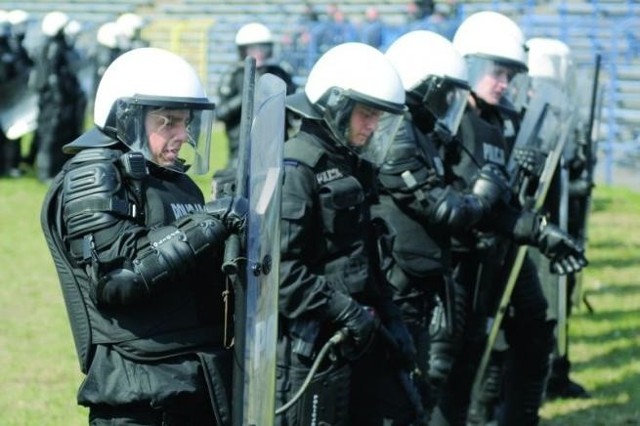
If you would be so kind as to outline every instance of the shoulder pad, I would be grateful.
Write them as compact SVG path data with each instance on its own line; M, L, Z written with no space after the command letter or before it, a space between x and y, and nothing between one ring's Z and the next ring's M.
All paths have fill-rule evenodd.
M78 152L70 161L71 167L73 168L80 164L85 163L110 162L117 162L122 155L121 151L111 149L103 148L97 148L95 149L88 149Z
M301 137L298 135L285 143L284 148L284 160L289 161L293 160L297 163L301 163L313 168L325 154L325 152L322 148L315 145L306 137Z
M67 154L75 154L88 148L103 148L118 145L120 142L109 137L96 128L93 128L83 134L73 141L63 146L63 152Z

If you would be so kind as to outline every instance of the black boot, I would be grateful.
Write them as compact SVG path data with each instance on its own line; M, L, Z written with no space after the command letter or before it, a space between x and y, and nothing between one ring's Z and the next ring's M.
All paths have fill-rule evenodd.
M590 398L590 395L583 386L573 381L569 378L570 362L566 356L555 358L552 364L552 369L551 374L547 383L546 392L547 399L567 398L578 399Z

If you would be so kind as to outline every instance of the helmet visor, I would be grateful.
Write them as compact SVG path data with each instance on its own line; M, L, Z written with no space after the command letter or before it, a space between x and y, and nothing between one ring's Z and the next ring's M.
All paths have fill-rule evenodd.
M492 105L522 105L527 96L526 92L528 85L528 77L526 67L516 62L510 61L497 60L494 58L473 55L467 57L467 61L469 73L469 82L472 89L477 96L486 102Z
M375 103L365 96L347 91L338 96L338 99L330 100L324 114L324 119L338 141L354 152L361 158L377 166L381 165L394 138L402 119L402 106Z
M214 117L214 104L207 101L201 102L190 100L155 101L138 99L134 102L130 99L118 100L116 112L117 137L132 150L142 152L147 160L159 166L191 174L203 174L208 172L209 166L211 136Z
M467 84L464 82L448 78L432 76L423 83L421 88L415 90L420 94L424 106L431 112L438 122L453 134L456 133L463 115L467 103L470 90Z

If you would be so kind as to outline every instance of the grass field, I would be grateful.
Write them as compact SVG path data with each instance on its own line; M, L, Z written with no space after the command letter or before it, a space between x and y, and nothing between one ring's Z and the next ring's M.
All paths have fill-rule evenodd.
M75 392L83 377L79 371L66 314L55 271L40 230L39 212L46 187L31 176L16 180L0 179L0 426L69 426L86 424L86 410L75 405ZM585 385L593 394L592 399L571 401L565 400L546 403L542 411L543 425L640 425L640 193L621 188L598 187L595 192L588 255L591 263L584 273L584 288L594 313L582 307L575 313L571 322L571 357L574 364L573 378ZM209 177L197 180L205 193L209 196Z

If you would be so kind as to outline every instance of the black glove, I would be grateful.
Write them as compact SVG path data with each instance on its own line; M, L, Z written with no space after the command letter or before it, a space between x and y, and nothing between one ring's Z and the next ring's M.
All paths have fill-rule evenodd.
M328 313L331 320L339 326L347 329L348 333L348 337L354 345L354 349L361 353L367 348L372 341L380 325L380 321L377 315L354 300L349 296L335 291L330 301L330 305Z
M493 164L485 164L479 172L472 186L472 193L478 197L484 202L486 211L490 209L500 200L508 201L511 193L510 183L505 173Z
M515 147L512 154L515 162L528 176L539 178L545 165L547 154L539 149L530 147Z
M551 268L552 272L562 275L577 272L586 266L589 263L584 255L584 247L574 239L567 233L556 226L547 222L544 216L531 212L523 212L516 222L514 233L514 238L516 242L527 244L537 247L543 255L551 261Z
M240 234L244 232L249 207L247 198L234 196L225 196L205 204L205 211L209 214L221 221L230 233Z
M551 271L561 275L577 272L587 265L588 261L584 255L584 247L563 230L551 224L546 224L540 231L538 238L538 247L541 253L551 260Z

